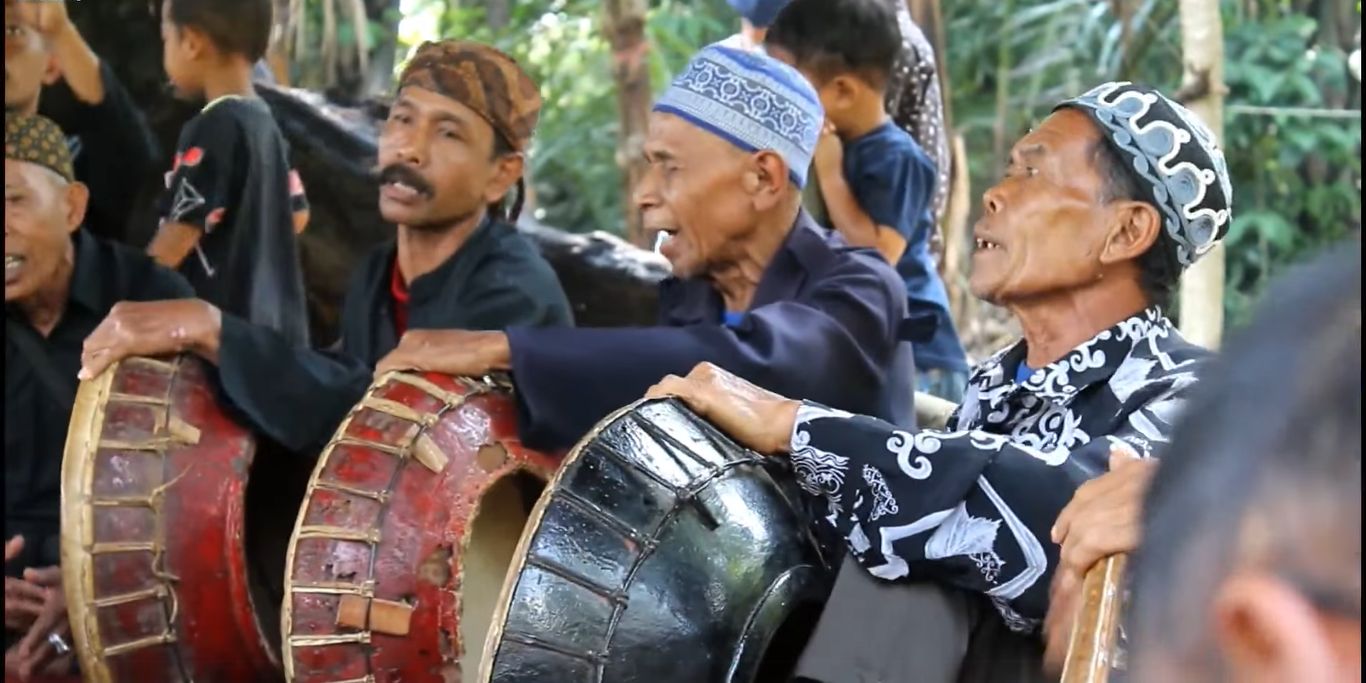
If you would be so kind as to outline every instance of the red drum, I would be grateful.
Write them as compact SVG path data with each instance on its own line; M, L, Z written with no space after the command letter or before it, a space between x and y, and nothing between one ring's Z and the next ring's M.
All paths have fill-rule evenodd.
M302 497L305 478L290 473L310 463L273 453L257 460L258 440L222 410L203 362L183 356L169 361L131 357L80 387L74 407L63 463L61 529L62 570L75 644L85 679L93 683L130 682L265 683L284 680L278 658L278 620L287 537L281 530Z
M389 373L376 382L342 424L318 462L289 545L283 620L283 658L288 679L296 683L446 683L474 679L498 595L529 513L560 458L527 449L517 439L515 403L506 385L444 376Z

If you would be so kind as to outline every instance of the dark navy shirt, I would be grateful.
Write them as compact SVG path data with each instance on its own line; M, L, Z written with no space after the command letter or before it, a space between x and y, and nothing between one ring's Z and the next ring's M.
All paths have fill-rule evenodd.
M916 366L920 369L933 368L968 371L966 356L950 316L946 290L937 272L930 250L930 240L934 230L931 202L934 194L936 169L924 152L909 134L889 121L872 131L846 144L843 166L846 181L860 206L876 224L897 230L906 239L906 249L895 268L907 286L909 316L913 317L933 315L938 323L930 340L913 342Z

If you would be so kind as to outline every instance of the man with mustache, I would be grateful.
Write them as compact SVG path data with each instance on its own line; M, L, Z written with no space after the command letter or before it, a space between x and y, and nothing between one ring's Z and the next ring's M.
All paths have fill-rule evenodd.
M223 313L201 300L120 305L86 341L81 377L93 377L115 360L127 356L189 351L217 364L225 395L256 428L291 450L303 452L322 446L370 384L373 366L411 330L457 327L486 330L517 326L573 325L568 301L551 267L513 225L522 198L510 202L508 196L521 182L527 149L542 105L537 86L510 57L486 45L461 41L425 42L401 73L397 95L379 138L380 213L397 227L396 240L378 248L358 266L343 304L340 347L325 352L290 347L279 334Z
M1049 533L1080 484L1126 462L1123 453L1160 456L1176 417L1203 373L1210 352L1186 342L1162 312L1183 271L1225 234L1230 224L1232 193L1226 162L1212 134L1191 112L1153 90L1128 83L1107 83L1061 105L1012 149L1006 177L983 195L984 215L976 228L971 280L974 295L1008 308L1021 324L1024 339L983 362L971 375L963 401L943 431L909 432L890 423L765 391L712 366L699 367L687 378L665 378L649 395L679 397L741 442L760 452L788 457L808 496L828 506L829 520L846 539L850 553L799 669L799 680L1043 681L1042 644L1033 635L1048 610L1050 578L1059 567L1059 548Z
M874 251L851 248L836 235L816 225L799 206L824 115L816 94L797 71L765 55L715 45L702 49L655 104L643 150L649 166L634 195L646 228L664 233L661 253L671 262L674 277L661 284L659 326L617 329L512 328L504 332L414 330L378 365L379 370L410 369L476 376L493 370L510 370L516 387L523 442L550 449L570 446L604 416L635 399L658 378L709 360L757 383L785 391L814 395L847 408L867 411L904 424L911 420L911 358L909 346L898 341L907 306L895 273Z

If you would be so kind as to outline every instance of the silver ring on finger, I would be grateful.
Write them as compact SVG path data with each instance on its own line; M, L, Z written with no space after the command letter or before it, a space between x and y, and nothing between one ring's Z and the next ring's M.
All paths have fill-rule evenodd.
M55 632L48 634L47 640L51 644L58 655L65 655L71 653L71 647L62 636Z

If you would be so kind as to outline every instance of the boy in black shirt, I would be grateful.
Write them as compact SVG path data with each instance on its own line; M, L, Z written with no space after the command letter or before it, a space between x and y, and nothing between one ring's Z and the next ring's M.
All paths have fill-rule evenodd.
M308 345L306 304L296 238L295 215L304 209L302 187L289 165L287 146L265 103L254 95L251 66L264 54L271 28L271 0L165 0L161 11L165 69L179 97L209 100L207 106L183 128L160 208L163 222L147 252L162 264L181 270L202 298L228 312L282 333L293 346Z
M918 389L957 403L965 389L968 369L966 355L950 317L947 295L929 247L934 231L933 202L937 168L913 138L890 118L885 106L885 91L902 43L896 15L884 0L792 0L770 27L764 45L771 56L797 67L816 88L827 116L827 127L812 161L830 223L851 245L876 248L896 269L906 283L909 316L920 324L913 342Z

